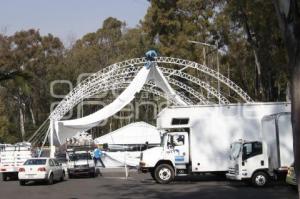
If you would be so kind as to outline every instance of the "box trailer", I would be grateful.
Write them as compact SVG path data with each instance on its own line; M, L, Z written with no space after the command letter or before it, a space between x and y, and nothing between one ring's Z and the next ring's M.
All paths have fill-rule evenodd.
M235 180L250 180L254 186L264 186L272 179L277 179L281 176L286 177L288 167L294 162L293 145L293 140L291 120L291 116L290 112L283 112L263 117L261 123L261 139L252 141L248 141L243 138L231 144L230 163L228 174L226 174L227 178Z
M242 137L248 140L259 140L261 129L261 121L264 116L284 112L290 112L290 103L259 103L239 104L217 105L206 105L175 107L167 107L159 113L157 120L157 127L162 131L162 141L160 147L154 147L141 153L140 170L144 172L150 172L153 178L159 183L168 183L173 180L174 176L181 176L199 173L220 173L224 174L228 171L229 165L230 145L233 141Z

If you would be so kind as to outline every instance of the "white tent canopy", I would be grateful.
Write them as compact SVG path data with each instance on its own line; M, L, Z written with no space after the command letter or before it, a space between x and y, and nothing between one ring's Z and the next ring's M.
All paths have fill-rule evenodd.
M175 92L169 84L166 79L163 75L159 68L154 65L150 67L143 67L137 74L133 80L127 88L110 104L101 109L96 112L84 117L76 119L71 120L57 121L51 121L50 126L50 132L52 136L53 142L56 145L63 144L66 140L66 138L73 137L77 133L82 131L86 131L100 124L104 120L110 117L119 111L134 99L136 93L141 92L143 85L149 81L153 81L157 87L161 88L169 97L174 99L177 103L183 105L187 105Z
M144 122L136 122L138 123L133 123L128 125L102 136L95 139L94 140L95 144L115 144L119 145L126 144L145 144L143 143L147 142L150 144L159 144L160 142L160 133L155 126L153 126Z

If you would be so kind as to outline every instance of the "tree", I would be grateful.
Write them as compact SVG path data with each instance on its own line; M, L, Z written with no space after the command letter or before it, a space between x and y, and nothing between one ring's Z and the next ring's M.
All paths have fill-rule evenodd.
M11 71L10 76L14 75L13 79L5 81L1 85L5 88L6 92L1 93L5 99L6 105L10 107L11 112L7 112L10 123L19 123L18 128L12 128L8 129L13 135L15 130L10 130L11 129L17 129L17 131L21 132L22 140L26 139L26 135L25 131L28 130L30 134L36 127L36 123L39 122L39 114L43 108L41 108L46 106L47 113L49 110L49 99L49 88L46 79L50 67L57 63L57 59L61 56L63 46L59 39L54 37L50 34L46 36L41 36L38 31L31 29L32 30L16 32L13 36L7 36L2 38L0 48L0 68L6 71ZM8 74L2 78L7 79ZM16 114L19 116L17 120Z
M282 39L280 37L280 30L277 24L277 19L275 15L273 15L274 10L273 9L272 2L268 1L251 1L241 0L239 1L228 1L224 10L224 14L229 16L231 21L230 36L234 41L230 40L229 47L230 51L229 57L235 56L246 48L249 52L244 55L244 59L249 59L245 66L240 66L244 68L248 65L248 71L252 71L252 73L257 75L251 80L255 84L253 96L255 96L256 100L265 101L274 101L280 99L284 99L284 96L287 84L287 76L288 74L283 67L287 61L285 54L286 54ZM231 43L234 47L238 42L245 47L239 49L235 52L230 49Z
M185 57L184 58L197 61L197 59L202 58L196 46L189 43L188 40L193 40L215 44L216 40L221 46L222 44L221 38L219 36L219 32L215 25L215 21L217 12L216 11L217 7L222 7L221 1L215 0L211 1L199 0L188 0L190 1L182 0L177 1L169 0L156 0L151 2L151 4L143 21L142 22L142 29L147 35L148 39L153 46L157 47L160 53L165 56Z
M295 0L273 0L279 24L286 47L289 60L288 67L288 71L290 72L291 78L292 112L293 139L293 143L295 162L295 169L298 187L299 198L300 196L300 134L300 92L299 88L300 84L300 14L298 5L299 1Z

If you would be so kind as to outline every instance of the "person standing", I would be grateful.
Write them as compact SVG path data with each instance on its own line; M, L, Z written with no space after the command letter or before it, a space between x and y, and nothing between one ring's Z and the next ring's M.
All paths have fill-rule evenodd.
M101 158L102 154L102 152L98 147L94 149L94 158L93 156L95 165L96 167L98 160L100 162L103 168L105 168L105 166Z

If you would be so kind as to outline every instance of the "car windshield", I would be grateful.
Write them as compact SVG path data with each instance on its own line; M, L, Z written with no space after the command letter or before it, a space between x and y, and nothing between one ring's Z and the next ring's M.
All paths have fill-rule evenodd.
M89 153L74 153L72 154L73 153L69 154L69 158L71 161L80 160L88 160L92 159L91 154Z
M241 150L241 148L242 144L237 142L235 144L234 142L231 146L231 148L230 155L231 153L231 158L236 159L237 159Z
M27 160L24 164L25 165L45 165L46 163L46 159L31 159Z

